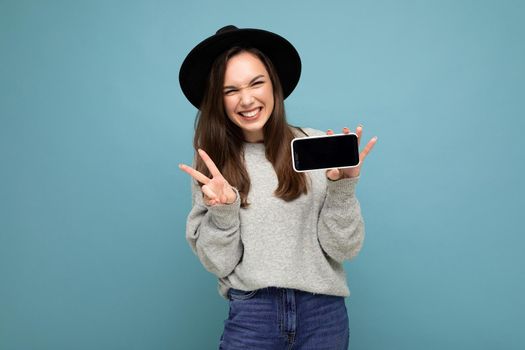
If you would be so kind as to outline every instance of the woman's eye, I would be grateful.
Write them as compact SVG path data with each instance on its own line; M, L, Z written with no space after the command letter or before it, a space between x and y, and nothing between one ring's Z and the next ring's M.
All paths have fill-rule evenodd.
M263 84L265 82L263 81L257 81L253 83L253 86L259 86Z
M233 92L234 94L236 90L225 90L224 93L226 95L233 95Z

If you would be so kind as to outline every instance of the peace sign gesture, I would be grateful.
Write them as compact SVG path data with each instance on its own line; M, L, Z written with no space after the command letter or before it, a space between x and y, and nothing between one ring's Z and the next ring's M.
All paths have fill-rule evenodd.
M358 166L351 168L333 169L327 170L326 175L331 180L338 180L342 178L349 178L356 177L360 175L360 169L364 160L368 154L373 148L377 141L377 137L373 137L367 144L363 150L359 153L360 162ZM358 140L358 146L361 139L363 126L359 125L356 129L356 133ZM346 134L350 133L350 129L346 128L343 128L343 133ZM330 135L334 134L332 130L328 130L326 134Z
M204 185L200 188L204 195L204 201L206 205L212 206L218 204L232 204L236 199L236 193L232 187L222 175L216 165L204 150L198 148L198 153L204 162L210 172L212 177L211 179L193 168L184 164L179 164L179 168Z

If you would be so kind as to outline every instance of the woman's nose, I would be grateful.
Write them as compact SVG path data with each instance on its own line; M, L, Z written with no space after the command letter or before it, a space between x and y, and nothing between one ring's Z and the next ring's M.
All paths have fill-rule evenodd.
M248 106L252 104L254 100L253 96L250 94L245 92L240 94L240 104L243 106Z

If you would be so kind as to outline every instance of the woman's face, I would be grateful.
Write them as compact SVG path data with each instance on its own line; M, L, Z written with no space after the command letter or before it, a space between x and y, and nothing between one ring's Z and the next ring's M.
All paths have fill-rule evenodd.
M246 52L242 52L229 59L226 66L223 91L224 95L224 104L226 112L230 120L242 129L246 141L251 142L258 142L264 140L263 128L273 111L274 106L273 87L268 73L264 65L260 59L252 53Z

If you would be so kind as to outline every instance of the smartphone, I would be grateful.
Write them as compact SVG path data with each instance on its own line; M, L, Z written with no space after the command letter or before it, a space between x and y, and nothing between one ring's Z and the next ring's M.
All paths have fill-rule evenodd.
M297 172L336 168L345 168L354 167L359 165L359 160L358 139L355 133L346 134L328 135L298 138L294 138L291 143L293 169Z

